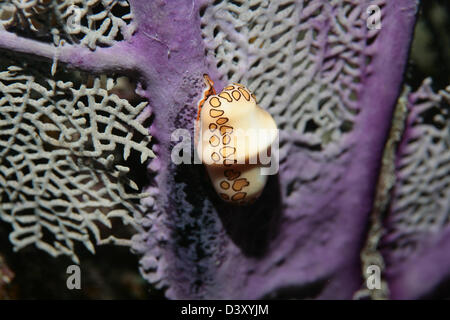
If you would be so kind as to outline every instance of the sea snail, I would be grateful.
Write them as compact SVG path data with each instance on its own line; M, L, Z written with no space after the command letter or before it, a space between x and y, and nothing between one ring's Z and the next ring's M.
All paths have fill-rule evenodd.
M269 113L257 105L256 98L245 86L235 83L226 86L221 93L217 94L213 87L213 83L208 76L204 74L204 79L207 87L199 104L196 126L196 135L195 139L197 154L205 165L209 176L217 193L224 201L240 205L252 203L260 196L269 176L261 174L261 168L268 163L262 163L261 155L264 154L270 157L271 146L277 137L277 125Z

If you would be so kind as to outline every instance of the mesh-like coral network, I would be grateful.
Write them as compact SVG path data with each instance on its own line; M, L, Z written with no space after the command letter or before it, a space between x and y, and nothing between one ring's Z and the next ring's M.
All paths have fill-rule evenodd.
M367 216L372 205L381 153L387 137L394 104L399 94L418 2L414 0L288 0L130 1L116 0L11 0L0 3L0 48L18 55L12 63L6 55L0 62L0 217L12 226L10 238L16 250L32 244L54 255L67 255L77 262L78 245L93 251L97 243L130 244L127 235L106 236L118 221L138 229L131 242L135 251L141 254L141 273L155 288L164 289L168 298L252 298L289 297L348 298L361 286L360 252L367 229ZM260 201L252 207L227 208L215 196L201 166L177 165L170 161L172 146L171 133L178 128L192 129L204 72L216 81L217 89L228 82L242 82L255 93L259 104L271 113L280 129L280 170L269 182ZM393 234L403 234L410 238L435 224L410 217L399 203L408 202L409 209L432 210L415 177L423 175L436 191L442 214L448 185L440 170L448 166L448 157L425 173L408 169L415 160L408 154L431 154L449 145L437 123L449 115L442 113L432 125L440 131L434 147L422 148L419 121L407 135L397 168L399 182L393 207ZM69 67L99 73L133 74L138 83L136 92L150 102L149 108L127 88L127 80L120 84L107 76L85 80ZM153 123L148 130L155 138L155 158L145 170L151 179L143 183L131 175L146 176L126 159L132 158L144 161L153 156L143 118L151 114ZM446 104L448 93L435 95L411 95L410 105ZM372 30L366 25L368 5L381 7L383 30ZM52 77L48 73L50 62L43 73L38 58L53 60ZM419 202L406 201L410 189L418 190ZM428 110L422 115L409 117L430 122ZM123 85L126 92L115 96ZM373 247L381 261L376 242Z
M114 89L114 80L108 77L105 82L96 77L91 85L60 80L29 72L12 63L8 68L0 71L0 200L0 218L12 225L10 239L16 250L31 244L55 256L62 254L71 256L74 261L78 261L74 248L76 242L80 242L93 253L95 245L109 242L128 245L128 239L121 239L111 235L106 236L114 221L120 221L122 225L136 226L132 215L139 211L138 200L146 195L139 192L137 184L126 177L129 170L126 161L133 152L139 156L142 163L154 155L150 148L150 136L137 117L148 103L144 102L132 104L109 92Z
M224 80L245 83L256 95L261 106L268 108L280 128L285 132L297 132L301 134L301 143L316 151L321 150L330 143L339 141L343 134L352 130L354 119L361 107L358 103L359 93L362 88L362 78L367 76L369 72L366 67L370 59L367 48L374 40L379 30L368 30L365 24L367 4L356 0L338 1L269 1L265 0L247 1L219 1L207 7L202 14L202 30L205 41L209 63L217 67ZM385 1L372 1L382 9Z
M30 0L23 1L13 0L6 2L0 3L0 27L34 38L51 41L56 45L64 44L61 41L88 47L93 50L98 46L111 46L117 41L129 39L136 29L133 23L128 1L124 0Z
M396 164L396 185L390 211L384 246L385 249L390 248L386 252L389 262L393 259L398 262L410 257L426 239L449 225L450 219L450 119L450 86L436 93L431 89L431 79L427 78L418 90L408 95L408 107L407 128L403 135L398 154L398 160Z

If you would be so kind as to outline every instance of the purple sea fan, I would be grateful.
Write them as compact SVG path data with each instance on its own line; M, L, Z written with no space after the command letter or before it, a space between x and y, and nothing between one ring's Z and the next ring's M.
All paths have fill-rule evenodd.
M315 0L243 1L130 0L130 13L118 20L110 17L116 4L128 2L99 0L107 15L98 14L99 23L88 22L82 33L76 33L65 24L53 26L50 39L31 32L35 40L21 37L12 17L5 25L6 31L0 31L0 48L38 56L53 60L53 72L63 65L97 74L118 73L137 79L137 92L150 102L140 117L153 116L149 131L155 143L153 148L156 158L150 161L148 169L153 179L143 191L150 195L141 202L142 213L136 209L134 222L139 224L139 233L133 237L133 249L141 255L141 270L144 277L158 288L164 288L168 298L251 298L274 297L351 298L361 285L360 256L375 192L383 148L390 126L394 107L400 91L418 5L416 0L342 1ZM176 165L170 159L175 143L171 136L176 129L183 128L193 131L196 109L203 87L204 73L211 75L219 90L228 82L243 82L256 95L259 105L272 114L280 130L280 172L271 177L260 199L250 207L234 207L223 203L214 192L203 166L190 164ZM381 10L381 29L369 28L367 8L372 4ZM54 6L52 14L65 18L67 7ZM88 2L79 0L79 7L91 14Z
M375 2L339 1L275 1L236 2L216 1L200 7L193 3L194 18L187 23L173 3L147 5L137 4L140 13L152 6L148 30L137 31L160 45L161 54L157 57L159 77L168 74L165 69L177 63L177 49L183 51L180 61L189 56L189 64L173 71L178 72L176 82L168 75L169 83L179 83L175 101L167 101L166 89L156 92L148 86L148 94L156 118L151 130L158 140L156 180L159 196L142 219L147 231L135 237L135 249L144 255L141 261L143 275L158 287L165 287L169 298L242 298L287 297L351 298L362 282L359 257L372 204L383 148L400 88L417 9L417 1ZM170 153L175 142L169 141L171 131L180 128L191 128L201 84L200 77L205 70L217 81L219 89L228 81L244 82L256 95L260 105L273 115L280 129L280 173L271 178L260 200L251 207L235 208L223 204L212 191L203 167L189 165L175 165L170 162ZM382 11L382 30L368 30L366 9L370 4L377 4ZM206 49L207 67L198 51L204 45ZM199 41L198 33L201 29L203 41ZM170 30L164 27L170 18ZM201 19L195 18L199 7ZM164 8L164 15L155 13ZM181 33L177 23L184 25Z
M431 79L427 77L416 92L405 94L409 113L406 119L405 129L399 145L395 167L396 184L385 225L386 232L381 242L381 248L386 264L386 275L391 293L391 298L400 299L414 299L448 294L444 289L449 273L450 264L448 258L449 238L450 190L450 86L436 93L431 88Z
M97 16L92 18L92 6L101 7L102 2L79 2L77 7L81 16L88 15L90 24L75 36L70 35L70 30L61 18L48 25L44 23L59 16L66 6L57 1L4 2L0 4L0 27L17 32L2 30L0 36L1 47L17 52L3 52L0 61L0 219L13 227L8 237L16 251L32 244L54 256L69 255L75 263L80 261L75 250L76 243L82 243L90 252L95 252L95 246L107 243L130 245L130 237L117 236L117 226L111 234L106 230L122 224L138 228L132 215L138 209L137 201L147 195L140 194L136 183L129 178L130 168L126 161L136 155L142 163L154 156L149 147L150 137L140 118L147 102L129 96L129 101L119 96L124 83L123 78L112 77L104 74L100 76L58 67L58 60L70 60L82 65L80 69L88 69L85 59L79 59L78 53L90 53L97 45L113 44L119 32L115 25L120 25L122 31L127 30L125 20L111 16L114 3L110 2L106 7L102 25L112 25L110 32L105 32L104 27L95 30L96 23L102 19ZM30 54L53 59L36 63ZM52 37L44 33L44 25L52 26ZM110 71L117 65L106 60ZM94 63L100 65L95 61L101 50L95 50ZM17 51L29 54L18 56Z

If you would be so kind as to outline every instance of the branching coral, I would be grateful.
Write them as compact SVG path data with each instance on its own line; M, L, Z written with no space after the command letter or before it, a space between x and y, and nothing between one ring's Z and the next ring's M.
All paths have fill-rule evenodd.
M88 196L98 196L98 200L89 210L74 237L64 231L55 233L70 238L47 250L71 252L73 239L81 239L90 249L93 243L87 242L90 218L104 218L93 207L103 209L107 203L125 207L127 214L133 209L119 196L114 184L106 187L105 179L94 179L99 171L111 179L121 179L122 168L111 161L112 150L102 147L105 139L122 145L125 151L130 148L144 154L143 161L152 155L142 144L131 142L129 133L146 131L133 120L140 111L154 116L150 131L157 144L154 148L156 157L147 167L154 178L144 190L151 195L141 201L144 212L135 211L135 221L141 229L133 238L133 249L141 255L141 269L143 276L157 287L164 288L169 298L246 298L279 297L350 298L362 283L359 256L373 202L384 144L387 139L395 103L399 95L418 4L416 0L378 1L359 1L353 0L241 1L129 0L136 31L131 37L119 42L98 41L106 33L103 23L95 27L79 38L57 30L61 39L79 39L59 46L24 38L16 26L0 32L0 48L59 61L61 68L74 67L96 73L113 72L132 74L140 82L137 92L149 101L149 107L133 106L122 100L110 97L98 84L91 88L48 79L42 83L18 69L5 70L3 76L17 83L18 88L8 82L4 87L22 94L31 90L39 103L25 107L24 114L34 121L25 122L27 132L42 128L46 135L32 135L24 142L43 153L63 153L63 162L47 154L54 164L47 173L56 175L57 170L67 170L57 183L67 185L65 178L75 176L88 167L86 177L94 180ZM203 88L203 73L209 74L220 90L225 81L241 81L254 91L261 106L272 114L280 128L280 172L271 177L260 201L246 208L230 208L217 198L202 167L188 164L178 166L171 162L171 152L176 142L171 139L172 131L182 128L193 131L197 103ZM104 123L121 123L118 128L127 134L119 139L110 136L97 140L91 111L104 107L102 101L114 101L117 107L127 110L128 116L117 116L110 105L94 117ZM17 183L33 171L22 168L48 164L34 164L32 158L13 154L9 163L20 168L11 175L22 174L8 185L8 199L15 199ZM40 195L33 195L42 206L37 209L45 219L56 219L60 231L66 227L61 208L52 207L52 216L47 211L49 206ZM382 10L382 30L369 30L367 26L367 7L376 3ZM71 205L92 201L82 197L85 180L78 180L80 185L69 190ZM86 163L86 144L76 142L85 137L87 145L99 147L101 160ZM13 208L5 207L4 219L17 224L35 222L11 214ZM40 109L58 111L62 113L40 119ZM66 134L53 136L57 122ZM77 136L76 127L83 127L87 134ZM93 50L95 43L113 46ZM64 26L66 17L63 12L58 21ZM18 116L8 111L9 123ZM95 15L105 23L107 14ZM83 104L69 103L80 97ZM63 140L69 147L60 146Z
M189 96L177 100L170 117L157 107L161 100L153 99L155 125L152 130L160 143L157 152L160 161L150 168L157 169L158 200L151 203L150 211L144 219L147 231L135 237L135 249L143 253L142 270L148 280L167 289L166 294L172 298L195 297L201 298L314 297L350 297L360 285L359 254L372 201L384 143L386 139L395 102L398 96L417 6L416 1L378 2L383 9L383 28L378 32L368 30L365 24L368 2L290 1L271 2L267 1L213 1L200 10L203 36L210 73L223 86L223 80L230 78L246 83L256 94L260 104L271 112L280 127L280 174L269 181L261 201L248 208L233 209L223 205L212 193L202 170L189 166L176 166L170 163L170 150L175 143L168 141L168 133L179 127L191 128L195 110L188 111L182 101L191 101ZM172 38L175 29L191 35L197 27L186 21L170 6L167 16L180 21L169 33L159 26L169 22L156 15L148 28L158 37L162 57L156 59L162 74L166 66L179 67L173 52L181 47L192 64L197 53L188 42L180 43L178 38ZM185 88L182 84L179 91L182 97ZM158 125L158 119L166 126Z
M437 93L433 92L429 77L417 91L407 95L409 112L406 122L406 128L399 146L396 165L396 185L386 224L386 231L382 243L382 247L388 270L387 276L391 283L393 298L418 298L427 294L448 275L449 264L446 258L448 245L450 202L450 87Z
M47 78L43 75L27 73L24 69L11 63L7 70L0 71L0 128L1 132L0 149L0 218L13 226L10 239L16 250L31 244L56 256L62 254L71 256L74 261L78 261L73 242L79 241L91 251L95 251L94 245L111 242L126 244L127 242L112 236L104 238L101 225L111 228L111 222L117 217L123 224L135 226L132 214L139 209L132 200L144 197L131 189L138 189L137 185L126 177L129 169L124 162L132 152L139 153L142 163L154 155L149 148L148 131L135 119L146 105L145 101L134 105L107 92L114 86L114 79L106 79L106 88L102 88L100 78L95 79L92 86Z
M128 1L122 0L95 0L91 1L83 0L29 0L23 1L13 0L9 2L0 3L0 27L15 31L40 40L48 39L51 34L53 43L59 46L61 38L70 43L88 47L93 50L98 46L110 46L123 39L128 40L134 32L135 26L132 22Z

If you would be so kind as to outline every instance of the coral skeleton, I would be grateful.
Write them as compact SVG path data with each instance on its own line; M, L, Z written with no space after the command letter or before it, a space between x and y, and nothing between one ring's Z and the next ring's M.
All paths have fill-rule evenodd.
M401 94L419 4L417 0L190 0L29 0L0 2L0 169L0 218L12 226L11 241L16 250L31 244L56 256L64 254L78 261L74 245L79 242L92 251L101 243L131 244L133 252L139 255L141 276L171 299L341 298L355 298L366 277L364 268L373 262L382 268L384 282L381 297L420 297L436 288L448 275L450 260L441 254L449 245L448 116L449 90L432 93L428 79L419 90L402 96L407 109L404 131L398 138L398 151L392 151L392 170L380 177L385 147L391 130L395 108ZM260 198L247 207L231 206L220 200L202 165L172 163L171 153L177 143L171 134L181 128L193 134L198 107L207 73L220 93L229 82L240 82L256 95L257 104L272 116L280 130L279 174L270 176ZM115 218L135 228L133 236L126 239L102 235ZM133 154L145 165L150 180L139 186L131 178L138 170L126 162ZM371 28L368 24L370 6L379 8L382 28ZM388 219L370 215L382 196ZM434 273L431 281L416 281L422 269ZM376 220L374 238L367 227ZM404 265L415 265L411 274ZM360 254L367 247L370 254Z
M30 74L20 66L10 65L7 69L0 71L0 127L2 138L0 142L0 218L13 226L10 239L16 251L31 244L55 256L66 254L78 263L78 258L74 248L74 242L81 242L89 251L95 252L95 245L109 242L128 245L129 240L116 238L113 234L106 238L102 235L101 226L111 228L113 219L120 219L123 224L137 227L133 217L134 212L139 210L132 201L146 196L135 191L138 185L125 176L130 169L120 160L127 160L131 152L139 153L142 163L154 155L149 148L150 138L147 131L136 118L146 106L146 101L132 106L128 101L109 94L107 89L114 87L114 79L106 79L106 88L102 88L100 78L94 78L92 87L52 78L48 75Z
M388 270L386 276L391 283L392 297L402 299L416 299L429 292L449 275L449 261L445 258L448 253L448 245L450 209L450 86L435 93L431 86L432 80L428 77L417 90L406 95L408 112L405 129L397 152L395 167L396 183L385 226L385 233L381 243Z
M23 33L30 37L42 40L51 40L57 45L63 40L68 43L77 44L95 50L97 46L111 46L122 39L129 40L135 29L130 11L128 2L123 0L13 0L0 3L0 28L13 30L19 33Z

